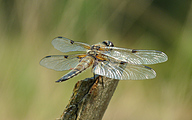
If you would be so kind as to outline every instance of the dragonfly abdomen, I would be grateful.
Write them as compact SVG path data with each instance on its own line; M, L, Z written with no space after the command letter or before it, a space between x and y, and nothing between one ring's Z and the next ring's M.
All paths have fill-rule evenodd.
M72 70L57 81L55 82L60 82L65 81L77 75L92 65L94 61L94 58L91 56L86 56L85 58L81 59L80 63Z

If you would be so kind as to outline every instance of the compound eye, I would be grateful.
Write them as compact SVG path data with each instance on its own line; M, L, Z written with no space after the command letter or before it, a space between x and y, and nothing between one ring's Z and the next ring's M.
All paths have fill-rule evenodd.
M113 47L114 47L114 44L110 41L108 41L108 46Z
M106 40L102 42L103 44L110 47L114 47L113 43L110 41L109 41Z
M107 41L103 41L102 43L107 46L108 46L107 43Z
M102 43L106 45L106 46L113 47L114 47L113 43L110 41L103 41Z

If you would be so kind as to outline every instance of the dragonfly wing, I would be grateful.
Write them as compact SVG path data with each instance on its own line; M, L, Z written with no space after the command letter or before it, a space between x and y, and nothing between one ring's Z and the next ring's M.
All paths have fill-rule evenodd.
M129 49L114 47L107 47L103 49L107 50L105 51L101 51L102 53L103 54L107 56L111 57L118 60L127 62L133 64L155 64L167 61L168 59L167 55L164 53L160 51L152 50L139 50Z
M70 70L74 68L79 62L82 57L79 57L84 55L77 54L75 55L53 55L44 57L40 62L40 66L41 65L50 69L52 69L58 71Z
M104 62L99 62L98 65L97 65L93 68L93 72L96 74L103 76L105 76L109 78L123 80L136 80L151 79L156 77L156 74L154 70L153 69L146 66L133 64L123 63L119 66L119 63L113 63L109 61L102 61Z
M61 51L62 52L80 51L87 51L85 50L90 49L90 45L89 45L85 43L78 42L74 42L74 41L64 37L58 37L54 39L53 38L52 44L56 49Z

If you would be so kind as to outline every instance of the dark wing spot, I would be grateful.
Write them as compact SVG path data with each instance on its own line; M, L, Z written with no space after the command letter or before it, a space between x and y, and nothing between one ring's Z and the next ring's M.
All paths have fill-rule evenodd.
M68 58L68 55L64 55L64 58Z
M151 70L153 68L151 68L147 66L144 67Z
M75 42L72 40L70 40L70 43L73 44Z
M133 48L132 53L136 53L138 51L134 49Z
M52 56L47 56L44 58L48 58Z
M124 64L128 62L121 61L120 64Z
M58 38L62 38L64 37L58 36Z

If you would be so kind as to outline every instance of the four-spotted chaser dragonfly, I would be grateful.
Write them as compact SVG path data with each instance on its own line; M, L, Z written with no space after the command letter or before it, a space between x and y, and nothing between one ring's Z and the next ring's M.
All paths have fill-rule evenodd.
M167 61L168 59L167 55L164 53L160 51L152 50L143 50L127 49L123 48L115 47L111 41L104 41L101 43L95 44L91 46L91 45L85 43L77 42L74 41L64 37L56 37L52 42L53 46L58 50L65 53L76 51L81 51L85 53L81 54L61 55L53 55L44 57L40 62L40 65L57 71L72 70L58 80L55 82L60 82L65 81L75 76L91 66L92 66L92 71L93 73L98 75L103 76L114 79L123 80L132 80L151 79L156 77L156 72L151 68L143 65L155 64Z

